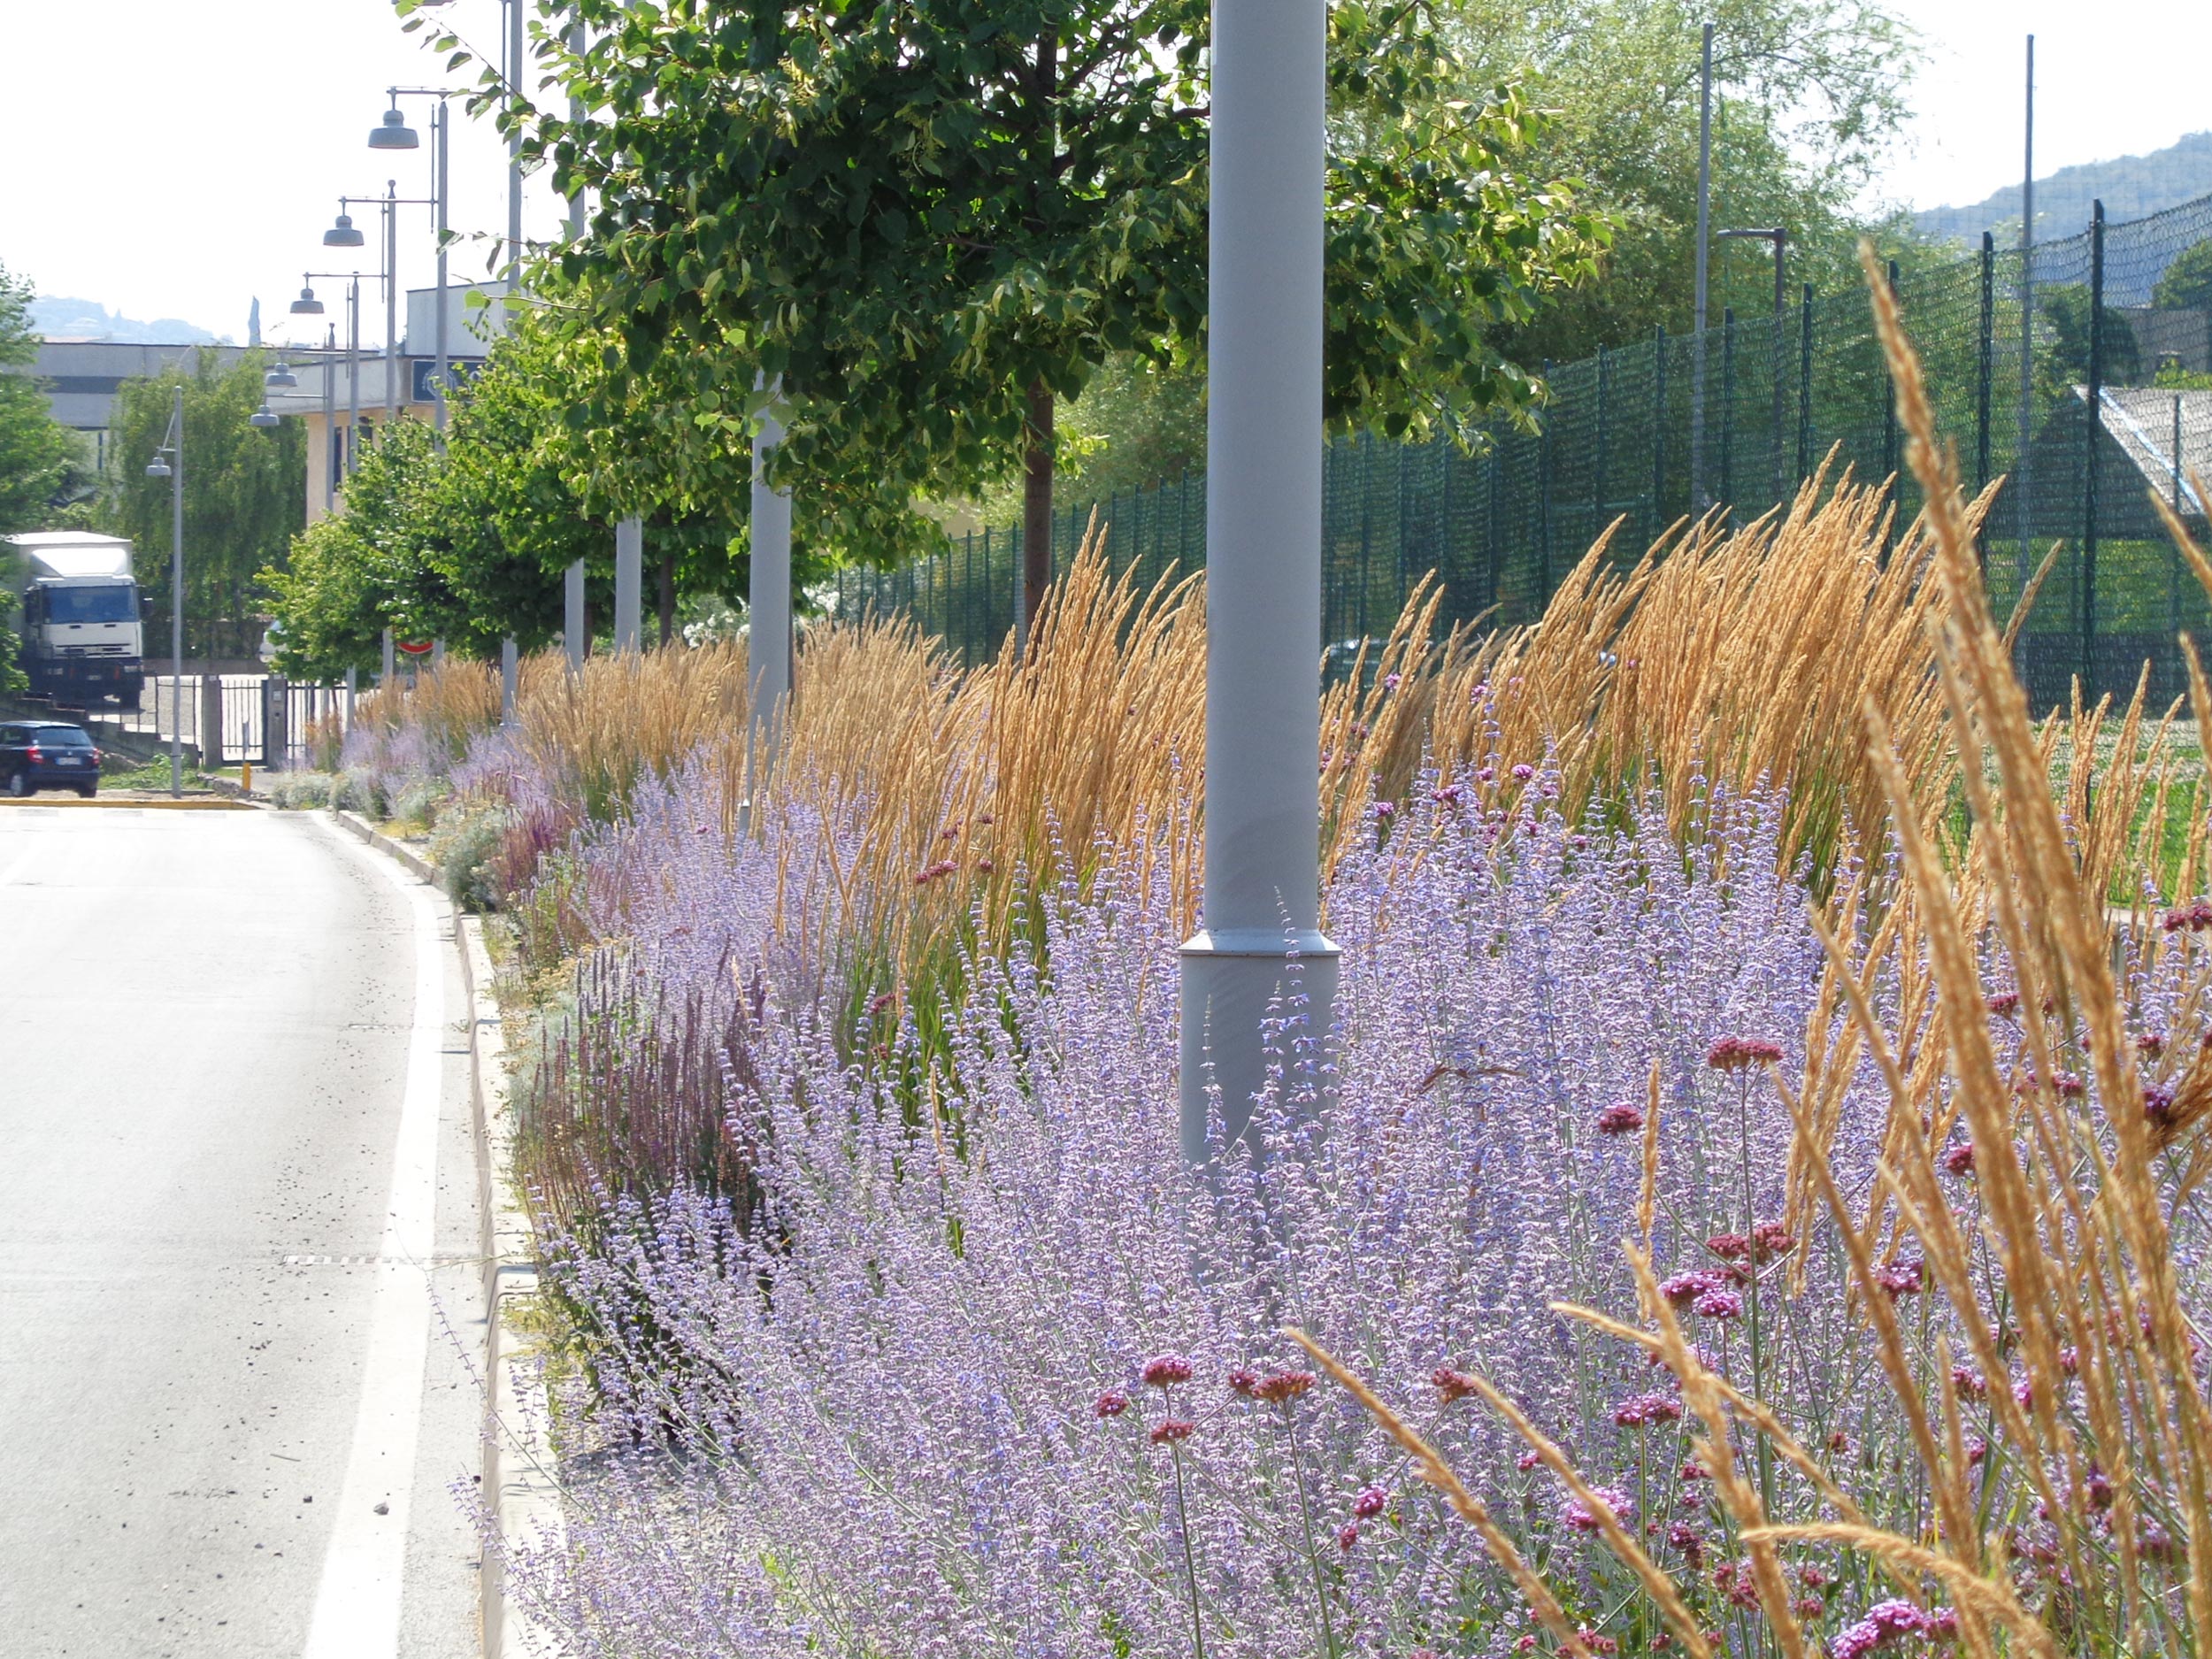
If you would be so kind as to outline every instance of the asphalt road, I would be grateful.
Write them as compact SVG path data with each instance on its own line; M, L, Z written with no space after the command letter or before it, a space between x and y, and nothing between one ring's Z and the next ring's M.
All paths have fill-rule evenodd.
M306 814L0 806L0 1655L303 1655L306 1659L457 1659L477 1652L477 1544L461 1501L478 1466L482 1324L463 1001L444 902Z

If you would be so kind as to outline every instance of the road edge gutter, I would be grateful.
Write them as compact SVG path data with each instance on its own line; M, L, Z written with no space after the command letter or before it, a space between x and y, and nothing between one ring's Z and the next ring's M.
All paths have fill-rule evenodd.
M455 910L455 935L470 1012L469 1041L472 1115L477 1142L486 1322L486 1417L481 1450L481 1494L503 1540L531 1539L558 1549L565 1535L550 1437L550 1409L528 1339L518 1329L516 1315L539 1295L539 1265L526 1208L511 1180L516 1123L509 1097L503 1022L493 993L494 971L483 934L483 919ZM480 1568L482 1659L508 1659L557 1651L551 1635L506 1594L505 1563L498 1548L486 1548ZM439 886L436 868L351 811L330 813L342 829L393 859L427 885Z

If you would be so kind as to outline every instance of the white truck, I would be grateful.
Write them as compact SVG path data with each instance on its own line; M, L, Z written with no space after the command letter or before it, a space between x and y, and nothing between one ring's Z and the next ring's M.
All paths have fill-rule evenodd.
M0 584L18 600L15 626L21 638L19 663L30 680L30 695L74 708L111 699L130 709L139 706L143 682L145 601L134 580L129 540L81 531L35 532L0 539Z

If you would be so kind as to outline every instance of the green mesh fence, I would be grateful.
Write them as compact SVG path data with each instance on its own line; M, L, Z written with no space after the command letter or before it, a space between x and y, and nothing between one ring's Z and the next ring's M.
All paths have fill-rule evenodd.
M2206 508L2185 482L2191 471L2212 475L2212 295L2161 280L2180 255L2212 239L2212 196L2147 218L2039 245L2026 282L2018 247L1994 247L1894 278L1946 430L1972 486L2006 478L1984 526L1984 562L2001 616L2054 541L2063 548L2022 640L2020 667L2039 705L2062 701L2077 675L2091 695L2128 694L2147 658L2160 702L2185 688L2175 635L2211 623L2204 596L2164 534L2147 496L2158 492L2202 535ZM1801 288L1782 314L1723 314L1706 334L1701 446L1694 441L1695 340L1669 335L1548 370L1549 397L1535 432L1500 428L1474 456L1445 442L1404 445L1361 435L1325 449L1323 640L1333 662L1388 629L1415 582L1435 572L1448 622L1487 616L1509 625L1535 617L1566 570L1617 519L1612 556L1628 562L1693 508L1693 447L1701 447L1702 499L1746 523L1785 499L1832 450L1861 479L1892 479L1901 525L1918 509L1868 306L1858 291L1824 296ZM1018 528L958 536L936 556L892 571L843 571L834 601L840 615L904 614L969 664L995 654L1012 624L1021 558ZM1095 511L1114 569L1134 568L1141 581L1203 567L1205 480L1193 473L1150 488L1072 503L1057 515L1052 551L1064 566Z

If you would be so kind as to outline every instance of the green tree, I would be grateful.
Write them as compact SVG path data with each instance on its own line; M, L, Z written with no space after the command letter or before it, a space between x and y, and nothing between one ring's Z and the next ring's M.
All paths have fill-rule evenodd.
M700 398L700 419L749 420L765 398L757 380L782 379L791 427L780 463L808 489L845 488L899 514L916 495L970 492L1018 470L1033 556L1048 544L1056 411L1114 354L1187 359L1202 342L1205 262L1204 0L899 0L730 10L690 0L585 0L593 43L574 61L547 42L563 80L599 115L580 125L525 111L531 153L553 162L557 188L595 193L592 236L561 253L639 373L674 340L710 346L722 380ZM1457 72L1433 40L1427 7L1332 6L1326 417L1402 432L1466 431L1494 408L1525 409L1536 395L1531 377L1491 342L1489 326L1531 314L1542 291L1586 274L1601 234L1558 187L1532 183L1515 165L1532 114L1509 91L1476 107L1441 95Z
M280 569L305 513L306 439L303 424L288 420L270 430L253 427L250 419L265 398L263 354L250 350L227 369L214 354L198 352L153 378L127 380L119 387L111 423L114 461L99 511L104 527L138 545L140 580L159 614L167 614L172 516L170 481L146 477L144 468L168 427L175 390L184 391L185 634L188 652L215 657L248 657L258 648L263 597L257 578L265 569Z
M375 662L384 626L412 638L438 638L460 655L490 656L507 634L529 650L547 645L562 626L563 576L574 560L587 564L588 602L603 618L612 586L612 521L633 511L645 518L647 563L661 575L666 633L680 599L741 597L748 577L741 525L723 510L734 461L707 465L708 442L656 443L684 390L670 383L686 357L672 353L650 377L617 375L598 340L541 303L519 316L478 375L455 395L445 444L421 423L404 423L380 441L347 486L341 513L318 522L294 543L292 568L263 573L283 625L279 664L287 672L322 677ZM626 386L632 401L618 400L609 387Z
M35 364L39 341L30 326L28 307L34 293L31 283L0 266L0 536L44 526L65 493L77 457L73 434L50 416L45 394L27 371ZM12 594L0 588L0 693L20 691L27 683L18 664L19 639L12 628L15 603Z
M2162 309L2193 309L2212 311L2212 239L2196 243L2177 256L2166 268L2154 288L2153 305Z
M1824 294L1856 291L1855 245L1862 233L1881 231L1886 251L1912 252L1900 224L1870 220L1855 204L1901 136L1918 50L1912 30L1881 0L1716 0L1695 8L1658 0L1441 0L1448 35L1471 72L1461 96L1506 76L1518 78L1551 118L1532 136L1532 170L1577 178L1586 204L1617 226L1600 282L1552 289L1532 323L1508 325L1504 342L1523 362L1582 359L1603 347L1647 340L1657 327L1685 333L1693 319L1701 21L1714 22L1717 101L1712 165L1713 227L1782 227L1791 233L1791 284L1809 280ZM1771 266L1763 243L1717 243L1713 253L1712 317L1732 304L1741 317L1766 316L1771 306Z
M2047 332L2038 365L2049 396L2064 396L2066 387L2087 381L2090 367L2091 289L2081 283L2044 288L2035 296L2039 320ZM2101 315L2097 330L2101 383L2108 387L2132 384L2141 376L2139 348L2133 330L2116 309L2108 304Z

